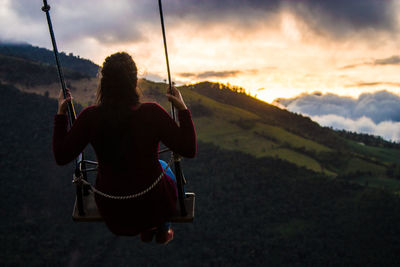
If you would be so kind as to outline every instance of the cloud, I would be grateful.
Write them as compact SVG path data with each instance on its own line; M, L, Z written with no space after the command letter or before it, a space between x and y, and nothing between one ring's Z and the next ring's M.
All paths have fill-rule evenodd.
M242 71L236 70L232 70L230 71L207 71L199 73L179 73L178 75L185 78L208 79L206 78L221 78L234 77L242 73Z
M383 85L387 86L400 87L400 83L396 82L360 82L353 84L345 85L346 88L357 87L365 87L376 86Z
M125 0L113 1L100 0L96 1L83 1L72 0L68 1L49 1L51 18L58 38L62 40L71 41L78 40L84 38L92 38L102 43L114 43L135 42L143 39L145 35L143 33L142 24L158 18L156 12L149 12L153 7L145 2L154 2L150 1L138 0L133 2ZM15 1L5 0L8 4L7 8L18 18L18 24L41 25L46 25L45 13L41 11L42 2L38 1L23 0ZM14 34L19 35L18 30Z
M293 112L301 113L309 116L321 125L332 127L335 129L343 129L351 131L378 135L388 140L400 141L400 96L394 94L387 91L381 91L373 93L365 93L360 95L357 99L349 97L344 97L332 94L323 94L318 92L311 94L304 94L295 98L285 99L279 99L277 102Z
M349 131L369 134L381 136L384 139L393 141L400 142L400 122L387 121L383 121L379 123L376 123L369 118L365 116L355 119L348 118L332 114L328 114L330 115L312 116L311 119L317 122L323 126L328 126L338 130L344 129Z
M396 9L394 0L337 0L333 1L309 0L296 1L284 0L222 0L206 1L186 0L184 1L177 0L168 2L170 6L169 10L176 16L184 16L188 14L193 18L203 23L209 22L214 23L221 20L236 22L240 21L245 28L251 23L267 20L283 10L290 11L317 32L326 32L331 35L336 36L341 36L367 29L371 29L391 32L397 30L398 26Z
M398 24L395 6L395 1L367 0L354 0L350 1L346 0L325 1L317 0L306 0L302 1L288 1L290 7L305 20L307 24L311 26L318 32L323 30L336 37L346 36L351 33L361 30L371 29L392 32L398 30Z
M197 24L205 29L209 26L217 24L231 25L233 33L240 31L245 32L261 23L270 25L278 25L276 18L283 11L288 11L294 14L298 19L302 20L315 32L326 35L341 36L367 29L390 32L398 28L394 0L337 0L333 1L309 0L298 1L280 0L211 0L207 1L189 0L170 0L163 3L164 13L168 26L181 23ZM159 29L159 22L157 1L139 0L132 1L126 0L112 1L106 0L88 1L68 0L50 1L52 18L60 31L56 32L65 40L89 37L105 43L128 42L137 42L142 40L146 37L145 31ZM36 25L45 23L44 13L40 10L41 6L40 1L24 0L13 1L5 0L0 8L13 13L18 21L17 25ZM25 40L17 30L11 38ZM3 21L3 25L12 25L7 21Z
M373 60L360 63L353 64L347 65L344 66L339 68L339 70L351 69L363 66L371 66L390 65L400 65L400 56L394 55L392 56L387 58L379 59L375 59Z
M246 70L234 70L212 71L206 71L198 73L190 72L186 72L178 73L178 77L179 76L183 78L202 79L215 78L223 78L236 77L243 74L248 75L252 75L260 73L261 70L257 69L248 69ZM277 68L278 67L268 66L270 67L266 67L262 68L262 71L269 70L276 70Z
M354 120L362 118L363 116L371 119L375 123L380 123L386 121L400 122L400 97L387 91L380 91L373 93L365 93L360 95L358 99L356 99L349 97L344 97L332 94L304 94L298 97L287 99L279 99L279 103L286 107L288 110L312 116L335 115Z
M313 21L318 20L322 23L326 23L335 21L332 26L324 25L326 27L333 27L333 25L343 22L357 29L365 27L382 28L386 28L390 29L395 26L396 11L393 8L394 4L394 0L354 0L350 1L346 0L325 1L317 0L304 0L300 1L280 0L216 0L212 1L182 0L167 1L168 10L176 15L181 16L191 13L199 17L214 18L217 16L229 14L241 15L239 19L257 10L271 12L275 12L284 8L288 8L300 15L303 15L308 20Z
M353 64L342 66L344 67L340 67L337 69L342 70L352 69L362 66L371 65L371 63L366 62L364 63Z
M400 57L398 56L392 56L392 57L381 59L379 59L375 60L373 64L376 65L400 65Z

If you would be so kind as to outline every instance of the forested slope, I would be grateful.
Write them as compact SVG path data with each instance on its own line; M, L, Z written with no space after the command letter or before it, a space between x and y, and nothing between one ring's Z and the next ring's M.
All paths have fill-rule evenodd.
M262 157L258 158L240 152L224 150L216 146L200 142L198 155L194 160L183 160L185 174L189 180L188 190L196 191L196 217L193 224L174 225L176 239L167 246L141 243L138 238L113 237L101 223L84 224L73 223L71 217L74 189L71 184L72 166L59 167L55 165L51 152L52 119L56 108L56 101L39 95L22 93L11 86L0 84L0 104L2 108L0 115L0 151L1 159L0 212L2 219L0 226L0 266L159 266L163 265L184 266L266 266L396 266L400 259L400 224L400 202L398 197L384 190L372 189L326 177L282 160Z
M57 71L55 66L45 64L38 62L16 57L4 55L0 54L0 80L7 83L16 84L29 88L36 86L41 86L53 83L57 83L59 78L58 79ZM71 80L76 80L80 79L89 78L89 76L73 70L66 68L63 69L65 78Z
M180 87L193 114L199 140L213 144L223 149L242 152L257 157L273 157L331 176L354 181L363 185L388 188L395 192L400 191L400 150L398 146L371 136L367 138L361 135L338 132L325 127L321 127L307 117L284 110L249 96L243 88L237 88L215 83L205 82ZM57 97L59 87L57 73L53 64L49 63L53 56L51 51L27 45L0 45L0 81L16 86L23 91L32 92L52 97ZM70 87L76 100L84 105L94 104L97 79L81 71L83 65L88 70L97 70L98 66L87 60L71 55L60 54L67 64L63 64L68 87ZM152 99L162 103L167 107L165 100L166 84L156 83L142 79L138 84L146 99Z
M29 44L23 44L1 43L0 41L0 54L7 56L15 57L21 59L28 61L36 62L55 67L55 61L53 52L47 49L33 46ZM98 74L99 66L95 64L91 61L87 59L81 58L70 53L68 55L63 52L60 52L59 57L61 63L64 68L72 71L81 73L82 75L90 77L94 77Z
M346 138L336 131L319 125L308 118L279 108L249 96L242 92L235 91L221 84L207 82L180 87L194 116L199 139L216 145L224 149L239 151L258 157L275 157L315 171L352 180L355 176L362 177L356 181L375 186L392 188L397 192L400 188L400 151L394 143L382 142L379 138L369 137L368 145ZM158 101L165 101L163 95L166 90L166 85L145 80L140 83L140 87L144 93ZM373 140L377 141L378 146L374 146Z

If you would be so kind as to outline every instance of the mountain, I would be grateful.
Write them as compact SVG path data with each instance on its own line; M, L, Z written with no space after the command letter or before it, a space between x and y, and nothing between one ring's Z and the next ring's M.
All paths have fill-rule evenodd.
M182 92L193 114L199 139L197 158L181 162L188 181L187 190L196 192L196 217L193 224L174 225L176 239L165 247L141 243L138 238L115 237L100 223L72 223L71 216L75 188L71 185L73 166L56 167L51 150L52 123L57 104L48 90L58 84L50 82L42 86L34 86L29 89L0 81L0 104L2 108L0 115L0 169L0 214L2 218L0 225L0 266L147 266L171 265L184 266L265 266L395 266L399 263L400 205L395 179L386 174L388 164L396 164L396 148L362 145L327 128L319 129L328 133L338 142L337 147L330 145L333 140L322 141L306 130L302 135L296 134L303 126L320 127L308 119L277 108L218 84L206 83L182 87ZM156 100L167 107L164 95L166 85L141 79L140 86L147 99ZM311 159L327 169L331 165L320 159L323 154L344 165L347 159L359 161L359 165L352 165L352 172L340 165L327 170L312 170ZM71 80L75 95L82 95L82 103L86 106L91 98L83 93L82 80ZM365 173L362 166L382 166L383 170ZM290 126L280 120L287 116L292 120ZM230 95L222 99L216 96L221 93ZM262 108L272 111L264 115ZM318 157L310 156L313 149ZM232 98L243 104L234 104ZM93 156L89 146L87 154Z
M48 82L54 83L58 82L58 77L55 66L44 64L40 62L31 61L26 59L0 54L0 78L3 82L7 82L13 84L19 84L27 88L36 86L40 86L50 83ZM72 79L74 80L79 79L88 78L88 76L79 72L73 71L69 69L64 69L63 71L66 79Z
M400 147L376 137L340 131L335 131L326 127L322 127L307 117L279 108L247 95L239 88L231 88L222 84L206 82L196 84L180 87L193 114L199 140L216 145L224 149L243 152L258 157L271 157L278 158L308 169L333 177L338 177L371 186L386 187L396 191L400 190ZM44 94L55 98L58 93L57 75L53 67L34 61L25 62L24 58L35 58L31 56L25 56L26 51L35 51L40 50L43 55L51 56L51 51L24 45L20 55L17 48L10 49L13 53L13 57L0 54L0 58L5 56L8 62L0 65L0 77L8 77L8 82L12 84L19 80L19 90ZM72 90L75 99L85 106L94 103L97 84L97 78L83 77L78 72L65 72L68 85ZM165 100L166 85L162 83L155 83L144 79L139 81L139 86L145 98L160 102L168 110L168 104ZM17 79L11 79L12 75L7 75L11 68ZM65 56L73 61L82 60L77 57ZM30 85L24 87L21 82ZM33 81L41 81L39 85Z
M388 191L368 188L341 180L328 178L314 172L279 159L267 157L255 157L241 152L222 149L217 146L200 141L198 145L198 155L194 160L183 160L185 175L189 182L187 190L196 192L196 217L193 224L175 225L175 240L164 248L141 243L138 238L115 237L100 223L73 223L71 217L75 188L70 184L73 170L72 164L65 167L56 166L51 151L52 118L57 105L54 99L30 93L24 93L9 85L0 84L2 113L0 113L0 122L4 130L0 132L0 149L1 161L0 212L2 219L0 226L0 266L101 266L154 265L201 266L205 265L262 266L268 263L275 266L344 265L397 266L400 244L396 241L400 235L400 199Z
M322 127L308 118L301 115L292 113L249 96L243 93L236 92L224 85L207 82L180 87L193 114L199 139L205 142L211 143L224 149L243 152L258 157L269 157L278 158L326 175L346 179L371 186L386 187L391 188L395 191L399 190L400 167L400 151L396 145L376 138L378 146L363 144L353 138L346 138L342 132L338 132L326 127ZM145 94L167 106L162 93L166 91L166 85L143 80L140 84L140 88ZM373 137L368 137L373 141Z
M53 52L47 49L33 46L29 44L0 43L0 54L4 56L14 57L25 60L28 62L35 62L44 65L55 66L55 61ZM92 77L96 77L99 70L99 66L93 63L92 61L75 56L71 53L67 54L62 51L59 55L59 59L61 63L64 68L74 72L79 73L84 76ZM73 79L77 79L75 76Z

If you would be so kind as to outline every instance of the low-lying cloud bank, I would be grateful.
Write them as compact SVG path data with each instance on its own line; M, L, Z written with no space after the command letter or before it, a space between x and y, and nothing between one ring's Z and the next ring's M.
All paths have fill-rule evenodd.
M400 142L400 122L387 121L383 121L379 123L374 123L371 119L364 116L358 119L352 119L332 114L328 115L316 116L311 116L311 119L319 123L320 125L332 127L334 129L344 129L348 131L370 134L380 136L386 140L392 140L390 141Z
M356 100L355 98L339 96L334 94L322 94L317 92L312 94L304 94L295 98L283 99L279 99L279 102L291 111L306 114L310 116L317 116L333 114L352 119L358 119L364 116L370 118L373 122L377 123L385 121L391 121L400 122L400 96L399 96L387 91L379 91L374 93L363 93Z
M333 94L326 94L324 95L320 93L306 94L294 98L286 99L278 99L279 103L286 107L288 110L310 116L313 120L324 126L332 127L335 129L343 129L363 133L378 135L388 140L392 140L398 142L400 141L400 97L388 91L378 91L380 92L362 94L356 99L349 97L344 97Z

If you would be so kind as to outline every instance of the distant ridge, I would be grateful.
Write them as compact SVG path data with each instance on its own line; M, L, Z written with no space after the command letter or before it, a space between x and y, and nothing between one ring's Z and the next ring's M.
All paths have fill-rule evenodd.
M400 149L390 144L384 144L378 139L371 137L366 138L357 134L345 135L326 127L322 127L307 117L284 110L252 97L246 94L244 89L211 82L203 82L179 87L192 113L197 130L198 140L212 144L226 150L243 152L258 158L268 157L283 160L319 173L348 180L352 180L360 184L379 187L386 187L396 192L400 191ZM54 65L43 63L45 57L54 61L52 51L23 44L0 46L0 81L8 85L14 86L23 91L47 96L53 98L57 97L58 81L57 72ZM95 100L95 90L98 85L98 80L78 71L76 67L64 68L67 85L72 90L75 97L84 106L93 104ZM139 87L144 96L144 101L156 101L167 108L168 104L165 98L166 84L152 82L142 78L139 82ZM31 51L38 51L44 55L39 61L31 59L36 54ZM68 56L64 56L74 60L88 62L78 57ZM2 49L7 51L8 55L1 54Z
M57 73L56 67L45 63L34 61L25 58L6 55L0 54L0 80L6 83L14 84L18 84L27 88L30 88L34 86L39 86L53 83L57 83L59 80ZM85 78L91 78L88 75L68 68L63 68L64 77L69 80L77 80Z
M54 55L52 51L47 49L38 47L25 43L12 43L0 42L0 54L7 56L10 56L46 64L53 66L55 66L55 62ZM60 52L59 57L63 67L86 75L90 77L96 77L100 67L91 61L87 59L81 58L70 53L68 55L64 52Z
M340 145L342 149L347 147L343 139L334 131L326 127L322 127L317 123L313 121L308 117L302 115L287 111L247 95L242 92L235 91L225 85L209 82L202 82L192 86L193 90L200 94L211 98L221 103L232 105L257 114L262 120L269 124L278 126L305 138L313 140L332 148L338 148Z

